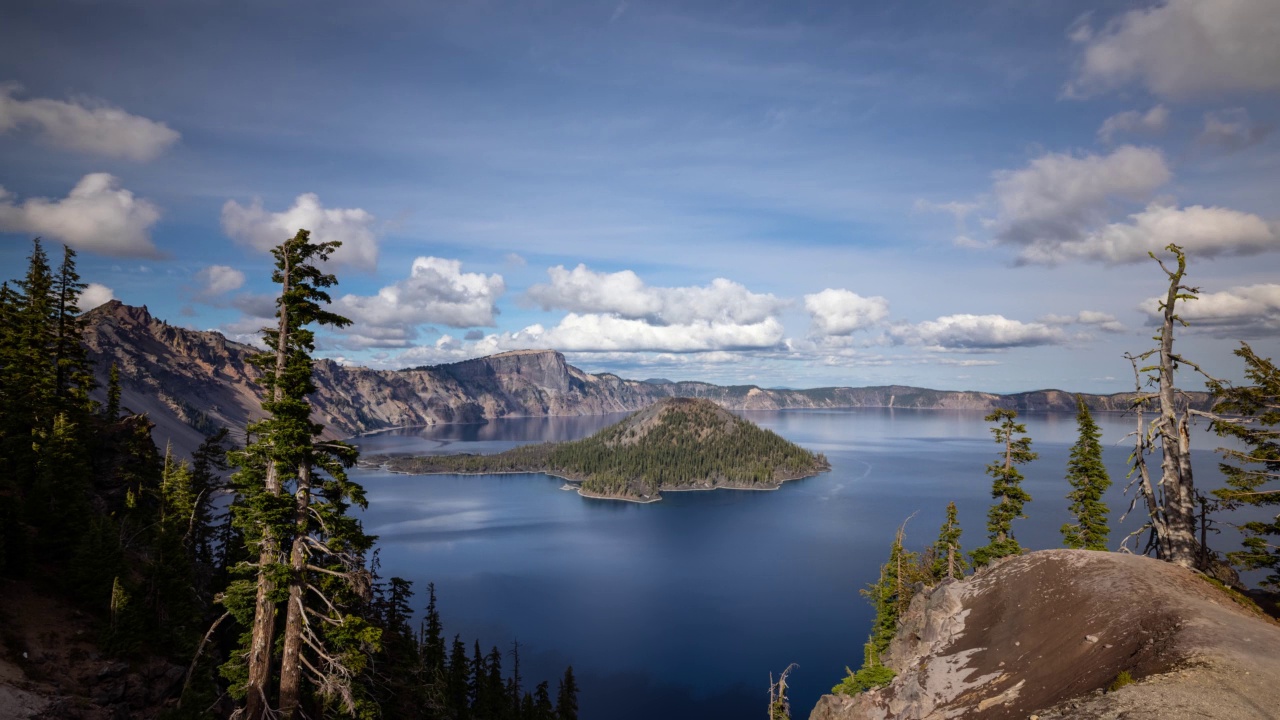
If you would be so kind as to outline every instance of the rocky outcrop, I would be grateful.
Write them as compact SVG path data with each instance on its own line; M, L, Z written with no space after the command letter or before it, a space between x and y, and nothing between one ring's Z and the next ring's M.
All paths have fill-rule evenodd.
M665 397L705 398L732 410L861 407L990 411L997 407L1029 411L1075 411L1075 396L1064 391L1046 390L1006 395L961 391L941 391L903 386L818 388L805 390L764 389L754 386L718 386L702 382L632 381L610 374L590 374L568 364L562 354L547 350L521 350L444 365L390 371L347 366L323 359L315 364L314 420L324 425L333 438L393 427L478 422L509 416L585 415L635 411ZM86 342L102 387L111 363L120 365L123 406L134 411L147 413L155 423L158 443L172 442L181 453L196 448L207 432L223 426L238 430L260 416L259 373L248 359L257 351L214 332L183 329L152 317L145 307L132 307L113 300L87 313ZM1084 396L1095 411L1126 410L1130 395ZM1207 395L1192 393L1197 404L1207 405Z
M1275 718L1280 699L1280 625L1244 607L1201 576L1172 564L1126 554L1052 549L1008 559L964 581L947 583L916 597L884 661L899 674L889 686L855 696L823 696L809 720L917 720L961 717L990 719L1113 718L1164 720L1207 718L1238 720ZM1104 691L1125 671L1137 682L1109 693Z
M154 656L126 661L104 657L94 641L94 624L88 616L56 597L39 592L26 583L0 580L0 618L6 631L0 634L0 718L43 720L107 720L117 718L157 718L172 707L184 681L186 668Z

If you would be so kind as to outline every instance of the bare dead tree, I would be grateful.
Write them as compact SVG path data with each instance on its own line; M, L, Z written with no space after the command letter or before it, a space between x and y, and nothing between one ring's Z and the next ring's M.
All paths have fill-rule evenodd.
M799 666L795 663L791 663L781 674L775 683L772 673L770 673L770 684L769 688L770 700L768 708L769 714L769 720L790 720L790 704L787 695L787 678L792 670Z
M1130 487L1139 489L1129 507L1130 512L1141 499L1148 513L1148 522L1128 537L1122 545L1126 550L1128 541L1149 530L1152 534L1143 553L1154 550L1157 557L1192 569L1205 569L1209 562L1209 554L1196 537L1198 518L1198 496L1193 482L1189 426L1193 416L1216 418L1213 413L1193 409L1187 395L1175 386L1175 373L1179 366L1187 366L1211 381L1215 380L1193 362L1174 352L1174 325L1188 325L1177 313L1177 302L1196 300L1199 289L1183 284L1186 268L1186 256L1179 246L1172 244L1166 248L1176 259L1176 269L1172 270L1153 253L1149 253L1167 276L1169 283L1165 298L1159 302L1161 323L1156 347L1138 355L1126 354L1134 369L1136 390L1133 406L1138 422L1134 451L1131 457ZM1153 485L1146 459L1158 445L1162 454L1159 482ZM1154 410L1155 418L1148 423L1145 416L1146 409ZM1139 362L1152 363L1140 367Z

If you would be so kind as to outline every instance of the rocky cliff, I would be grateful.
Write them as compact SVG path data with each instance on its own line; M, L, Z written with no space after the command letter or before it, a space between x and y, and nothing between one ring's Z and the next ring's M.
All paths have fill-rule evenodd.
M958 717L984 719L1057 718L1151 720L1218 718L1225 720L1275 719L1280 707L1280 625L1237 602L1202 576L1174 565L1135 555L1071 550L1048 550L1008 559L964 581L948 582L915 598L883 662L899 674L887 687L854 696L823 696L809 720L916 720ZM1107 692L1121 673L1128 673L1136 683Z
M985 411L1002 406L1022 411L1075 411L1074 395L1057 389L1002 395L978 392L932 390L902 386L821 388L805 390L772 390L751 386L719 386L698 382L632 381L610 374L589 374L568 364L560 352L527 349L443 365L391 371L345 366L323 359L315 364L315 418L335 437L400 426L479 422L507 416L583 415L635 411L665 397L707 398L728 409L849 408L959 409ZM102 386L113 361L121 368L122 404L135 412L147 412L157 425L156 438L186 452L198 445L205 433L221 425L237 430L260 415L258 373L248 360L255 350L212 332L183 329L152 317L146 309L112 301L87 313L86 341ZM1128 408L1128 394L1085 397L1096 411L1114 411ZM1199 394L1196 402L1207 403L1207 396Z

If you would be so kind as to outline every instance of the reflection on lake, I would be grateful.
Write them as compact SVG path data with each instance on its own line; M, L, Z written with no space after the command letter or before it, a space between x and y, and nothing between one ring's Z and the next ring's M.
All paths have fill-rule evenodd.
M518 637L526 685L555 679L571 663L579 679L584 720L759 717L766 706L768 675L793 662L793 716L805 718L816 699L842 677L845 665L857 667L873 613L857 591L874 579L898 524L914 511L907 542L916 549L934 540L949 501L957 501L966 549L983 544L991 482L983 470L998 451L980 412L861 410L750 412L742 415L811 450L826 453L834 470L769 492L729 491L666 493L662 502L649 505L586 499L559 489L563 481L539 475L461 476L404 476L363 468L352 473L368 490L367 530L380 536L382 575L411 578L420 594L435 581L446 632L507 649ZM497 452L523 443L581 438L622 418L617 416L506 419L483 425L452 425L386 432L358 439L363 453ZM1077 431L1073 415L1041 415L1023 417L1041 459L1025 467L1029 519L1015 522L1017 538L1031 549L1060 546L1059 527L1067 521L1065 463ZM1120 494L1124 481L1131 419L1100 414L1106 462L1115 484L1108 498L1115 519L1128 505ZM1203 433L1195 463L1201 488L1217 483L1215 438ZM1237 541L1218 539L1217 548Z

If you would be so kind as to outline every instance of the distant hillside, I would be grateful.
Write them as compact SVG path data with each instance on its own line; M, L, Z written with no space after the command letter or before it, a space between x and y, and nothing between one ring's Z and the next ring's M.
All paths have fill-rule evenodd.
M544 472L580 483L580 493L593 497L650 501L659 499L661 490L774 489L786 481L807 477L831 469L825 457L806 450L739 417L706 399L666 398L587 438L577 441L527 446L492 455L445 455L410 457L371 458L370 462L381 462L392 471L412 473L459 473Z
M443 365L392 371L343 366L323 359L315 364L314 416L335 438L393 427L477 422L512 416L587 415L634 411L667 397L705 398L731 410L805 408L877 408L990 410L1001 406L1024 412L1054 411L1074 412L1074 395L1060 390L1044 390L1003 395L964 391L941 391L903 386L818 388L805 390L766 390L753 385L719 386L701 382L633 381L610 374L590 374L568 364L562 354L547 350L524 350ZM258 372L247 361L255 349L212 332L183 329L152 317L146 309L112 301L86 313L86 340L102 386L112 361L120 364L124 407L147 412L157 425L155 437L161 443L172 441L181 452L194 449L208 430L224 425L236 431L260 414ZM1084 396L1094 411L1126 410L1130 394ZM1208 403L1206 393L1190 393L1200 406Z

